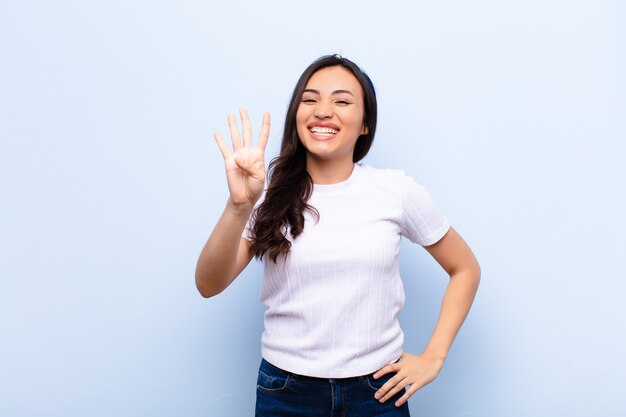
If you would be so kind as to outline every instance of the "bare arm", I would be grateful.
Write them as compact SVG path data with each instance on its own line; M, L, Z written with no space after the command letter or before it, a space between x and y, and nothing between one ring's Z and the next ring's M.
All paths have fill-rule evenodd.
M253 256L250 250L250 242L241 237L244 227L251 212L251 208L247 207L239 208L235 207L229 198L223 213L206 243L197 261L195 276L196 286L201 295L208 298L218 294L228 287L250 262Z
M241 237L243 230L255 204L262 193L265 181L264 151L269 134L270 118L268 113L263 114L263 125L257 147L252 146L250 123L247 112L241 108L241 114L243 133L243 145L238 131L234 115L229 115L228 120L233 146L233 153L228 149L219 133L215 133L214 137L224 158L227 178L230 195L223 213L202 250L196 266L195 277L196 287L203 297L212 297L227 288L249 263L253 255L250 250L250 242Z
M444 295L437 324L424 352L418 355L403 353L398 363L387 365L375 373L373 377L377 378L389 372L398 373L387 381L374 396L383 403L407 386L407 391L395 404L399 407L420 388L434 380L440 371L450 348L457 334L469 311L478 287L480 279L480 267L470 248L453 227L435 244L424 247L451 277Z
M481 273L479 264L470 248L452 226L448 233L438 242L425 248L438 262L451 278L444 294L438 321L425 351L444 360L457 334L469 311L478 288Z

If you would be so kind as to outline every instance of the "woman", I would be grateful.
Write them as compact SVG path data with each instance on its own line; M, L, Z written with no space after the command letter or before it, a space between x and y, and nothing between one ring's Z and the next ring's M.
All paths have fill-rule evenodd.
M480 268L471 250L440 211L425 188L399 170L379 169L358 162L369 152L376 128L376 97L370 78L354 63L335 54L319 58L304 71L295 88L287 112L280 155L269 164L267 190L265 184L264 151L269 134L270 118L266 112L257 146L253 146L249 119L245 110L240 110L244 137L242 143L233 114L228 117L233 149L232 153L218 132L214 136L224 157L230 195L224 211L202 251L196 269L196 286L202 295L208 298L223 291L255 257L264 261L264 275L260 301L267 305L262 340L262 359L258 374L256 416L408 416L408 398L438 375L452 343L471 306L480 278ZM420 355L403 352L403 335L396 318L405 301L398 263L400 235L422 245L450 276L436 328L425 350Z

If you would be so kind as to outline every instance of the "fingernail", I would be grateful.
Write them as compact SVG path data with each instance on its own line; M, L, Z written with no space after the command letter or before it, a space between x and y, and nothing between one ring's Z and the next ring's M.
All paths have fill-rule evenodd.
M379 399L380 398L380 394L378 393L376 393L375 396L376 399Z

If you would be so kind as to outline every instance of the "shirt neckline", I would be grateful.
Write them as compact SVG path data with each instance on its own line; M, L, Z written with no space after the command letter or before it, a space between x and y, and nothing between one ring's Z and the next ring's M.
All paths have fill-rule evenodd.
M337 183L329 184L317 184L313 183L313 188L315 192L328 192L343 189L349 186L354 182L357 175L361 168L361 164L355 163L351 174L347 179Z

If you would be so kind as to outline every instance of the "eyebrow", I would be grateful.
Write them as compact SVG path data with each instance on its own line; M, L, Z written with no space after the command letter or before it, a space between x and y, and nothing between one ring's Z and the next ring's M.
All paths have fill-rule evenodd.
M347 90L345 90L339 89L341 90L336 90L331 93L333 95L342 93L346 93L354 96L351 91ZM303 93L307 92L314 93L319 95L320 94L319 90L311 89L305 89L303 92Z

